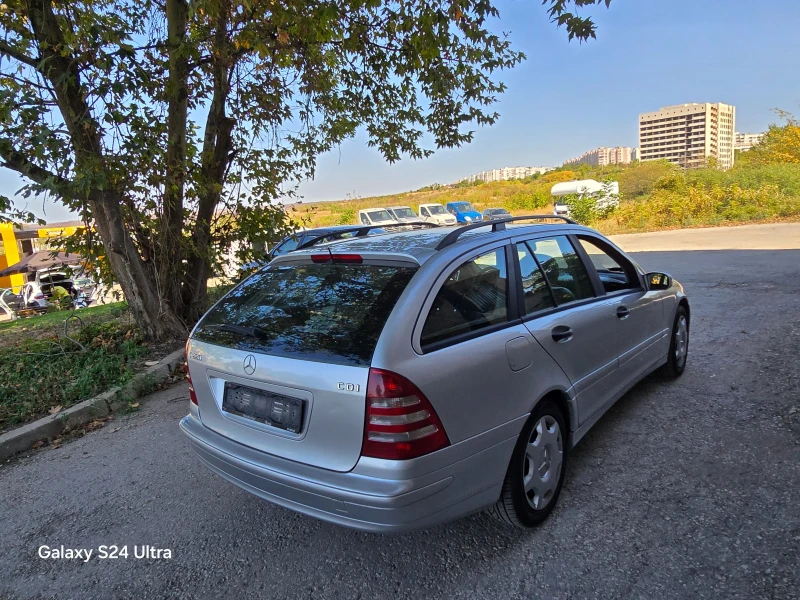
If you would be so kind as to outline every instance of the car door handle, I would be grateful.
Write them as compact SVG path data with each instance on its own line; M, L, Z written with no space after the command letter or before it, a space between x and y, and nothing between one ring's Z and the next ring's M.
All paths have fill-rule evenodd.
M573 336L573 332L570 327L566 326L558 326L552 329L551 333L553 340L559 343L563 343L571 340Z
M616 314L619 319L626 319L629 315L630 317L630 311L627 307L623 306L619 306L616 310Z

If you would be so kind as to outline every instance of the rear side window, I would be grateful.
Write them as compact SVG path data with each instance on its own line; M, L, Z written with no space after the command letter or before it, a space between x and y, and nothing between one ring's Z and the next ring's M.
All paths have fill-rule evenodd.
M453 271L441 287L432 305L421 334L421 342L424 346L506 321L508 317L507 296L508 284L507 280L505 250L499 248L462 264Z
M588 273L584 264L567 237L563 236L559 236L551 238L531 240L527 243L531 248L537 261L548 280L557 303L561 305L594 297L594 289Z
M369 366L380 334L391 311L416 270L410 267L370 265L309 264L269 267L248 279L226 296L206 314L193 334L195 339L222 346L280 356L359 366Z

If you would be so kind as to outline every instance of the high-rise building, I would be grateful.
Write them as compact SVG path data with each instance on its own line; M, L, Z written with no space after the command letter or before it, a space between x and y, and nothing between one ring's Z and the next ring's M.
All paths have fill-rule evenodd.
M639 114L639 149L641 161L664 159L687 168L699 167L705 165L709 158L715 158L720 169L730 168L734 162L735 106L721 103L695 103L664 107L657 111Z
M565 161L563 165L572 165L585 164L595 166L602 166L612 164L629 164L632 160L632 147L601 147L587 152L578 157Z
M542 174L553 169L552 167L507 167L500 169L495 169L484 171L463 179L468 182L481 181L487 182L494 181L498 181L514 179L519 179L531 176L535 174Z
M760 143L765 134L765 133L752 134L736 132L735 135L735 139L734 150L747 151L751 149L751 147Z

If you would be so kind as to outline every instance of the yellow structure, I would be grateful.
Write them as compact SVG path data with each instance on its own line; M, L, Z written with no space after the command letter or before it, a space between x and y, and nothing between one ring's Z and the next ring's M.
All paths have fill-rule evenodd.
M56 223L43 227L21 226L10 223L0 223L0 270L15 264L31 253L39 250L43 245L51 249L47 241L72 235L84 225L78 221L62 223ZM0 288L18 288L26 282L25 276L20 274L0 278ZM39 243L38 240L45 240Z

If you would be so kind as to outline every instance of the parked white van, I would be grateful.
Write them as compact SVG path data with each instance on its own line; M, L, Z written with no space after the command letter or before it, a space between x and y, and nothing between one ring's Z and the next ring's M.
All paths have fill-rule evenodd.
M419 218L423 221L435 224L441 226L452 226L456 224L456 217L448 213L442 204L434 203L427 204L420 204L418 208L419 210Z
M363 209L358 211L358 219L360 224L364 225L379 226L383 227L386 226L391 227L401 225L386 208L370 208L368 209Z
M401 223L419 222L420 220L416 213L409 206L395 206L387 208L388 211L393 217L397 221Z

